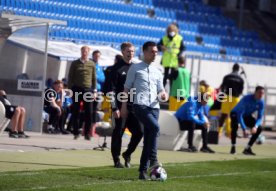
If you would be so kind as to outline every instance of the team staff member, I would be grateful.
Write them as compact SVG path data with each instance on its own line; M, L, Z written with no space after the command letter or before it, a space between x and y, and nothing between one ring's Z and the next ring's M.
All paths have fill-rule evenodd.
M102 90L104 94L104 100L102 104L102 110L103 110L105 114L104 113L103 121L110 122L111 122L111 118L112 112L111 108L110 99L107 95L109 92L112 92L112 79L111 72L114 66L115 67L119 65L117 65L122 58L122 55L118 55L120 54L116 55L114 61L114 65L110 66L107 67L104 72L105 76L105 81Z
M179 33L178 27L174 24L172 24L167 27L166 34L160 41L158 44L158 49L163 52L162 61L161 61L164 68L164 75L163 84L165 88L167 80L168 79L169 79L170 74L177 68L178 64L178 58L184 50L185 46L184 48L183 38Z
M169 109L170 111L174 111L178 110L181 106L183 104L184 104L189 96L190 92L190 73L185 67L185 58L183 57L179 57L178 60L178 68L172 73L170 77L172 81L172 85L170 91L169 105Z
M114 119L115 117L115 127L112 134L111 145L111 151L114 163L114 168L124 168L120 161L120 157L122 141L122 136L126 127L127 127L132 134L130 142L126 151L122 155L125 161L125 167L129 168L130 166L131 155L135 150L141 139L143 135L141 126L133 111L133 105L131 102L127 102L128 114L125 119L121 117L120 111L122 104L117 98L116 100L118 94L124 92L124 86L128 71L130 67L133 63L132 61L134 54L135 49L132 43L126 42L121 44L121 50L123 57L122 59L119 59L118 63L113 67L111 71L112 79L112 90L115 94L114 101L116 102L111 103Z
M236 106L240 99L239 96L242 94L244 86L244 81L239 74L239 64L235 63L233 67L232 72L224 77L221 87L221 91L227 94L227 98L223 103L222 101L221 110L221 116L219 120L220 133L222 130L222 128L225 121L227 118L226 125L226 135L229 136L231 135L230 119L229 117L230 113L235 106ZM232 92L231 94L229 93Z
M142 154L140 160L139 175L139 179L144 180L148 179L147 171L148 167L148 163L150 160L150 167L154 166L159 165L157 158L157 138L159 134L159 130L160 128L158 122L160 105L159 107L158 96L165 101L167 99L167 95L164 89L162 81L163 77L161 73L152 63L155 59L158 53L158 51L156 43L148 41L143 46L144 61L138 64L132 65L128 72L127 77L125 84L125 93L129 93L132 88L136 90L136 94L134 96L134 104L133 106L135 114L144 127L144 144ZM124 101L121 111L122 116L125 117L127 113L127 105Z
M98 50L94 50L92 54L92 60L95 64L96 73L97 79L97 86L96 84L97 93L102 93L103 86L105 81L105 75L103 69L103 67L99 65L99 61L101 56L101 52ZM95 124L97 120L97 114L98 108L101 104L100 100L97 100L97 99L92 103L93 107L93 118L92 116L93 122L91 123Z
M214 151L207 146L207 132L209 127L209 123L207 119L204 115L203 108L207 103L210 96L207 91L207 93L200 93L200 96L193 97L189 97L187 102L182 105L176 112L175 115L179 122L180 128L182 130L188 130L188 151L191 152L197 152L197 150L193 145L193 140L194 130L199 128L202 132L202 137L203 145L200 151L210 153L214 153Z
M96 73L95 64L88 58L90 50L89 46L83 46L81 49L81 58L72 62L69 72L68 79L68 86L73 92L73 106L72 110L74 139L77 139L79 136L79 117L80 103L82 100L84 104L85 120L85 125L84 134L86 140L90 140L91 117L92 111L92 99L84 99L84 93L93 93L93 97L95 98L97 93L96 84L97 80L96 77Z
M255 155L255 153L253 153L251 148L262 131L262 125L261 127L262 120L264 113L264 103L263 99L264 93L264 87L258 85L255 89L255 93L253 94L249 94L243 97L241 100L231 112L231 126L232 130L231 137L232 145L230 153L235 155L236 151L235 147L238 127L238 124L240 124L243 130L245 136L246 135L248 134L246 127L250 127L252 136L250 139L248 144L245 148L243 152L246 155ZM256 120L252 115L252 114L257 111L258 113Z

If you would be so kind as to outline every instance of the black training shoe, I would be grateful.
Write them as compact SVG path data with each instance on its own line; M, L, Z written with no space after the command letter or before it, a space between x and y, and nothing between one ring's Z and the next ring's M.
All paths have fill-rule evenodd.
M77 140L79 137L79 135L74 135L74 138L72 139Z
M236 154L236 150L235 146L232 146L230 152L230 154Z
M30 137L23 132L18 132L18 138L25 138L26 139Z
M203 147L199 150L202 152L209 153L214 153L216 152L211 149L212 148L207 147Z
M196 147L194 146L189 146L187 150L189 152L197 152L198 151Z
M85 140L90 141L91 137L89 134L86 134L84 137Z
M130 168L131 167L130 160L131 162L131 157L127 155L125 154L127 153L122 153L122 157L124 158L125 162L125 166L126 168Z
M121 162L119 161L114 164L114 168L124 168L123 164L119 163Z
M14 132L10 131L9 136L11 138L18 138L18 134L15 130Z
M160 163L156 160L157 161L150 161L150 164L149 169L152 169L156 167L162 167L162 164Z
M251 155L255 156L256 154L252 152L252 149L250 148L246 149L244 149L243 154L247 155Z
M139 174L139 180L144 180L145 181L150 180L150 177L148 176L146 171L141 171Z

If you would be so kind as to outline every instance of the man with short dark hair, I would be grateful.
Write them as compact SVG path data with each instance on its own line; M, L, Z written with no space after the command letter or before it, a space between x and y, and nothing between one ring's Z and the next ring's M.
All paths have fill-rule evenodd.
M222 92L226 93L227 95L226 99L222 102L221 107L221 116L219 120L219 123L220 133L221 131L224 123L227 118L226 124L226 128L225 128L227 137L228 136L229 138L231 134L230 120L229 115L232 109L236 106L240 99L239 96L242 94L244 86L244 81L239 74L239 71L240 67L238 63L235 63L232 69L232 73L229 74L224 77L223 80L222 84L220 88Z
M64 129L62 129L60 125L61 117L63 112L62 110L63 94L63 82L59 80L57 80L53 83L52 87L46 89L45 92L44 107L44 111L49 114L49 119L47 127L48 132L51 133L57 133L60 131L62 132L60 133L65 133Z
M111 69L112 80L111 84L114 95L114 102L111 103L113 114L114 119L115 117L115 126L112 134L111 145L111 151L114 163L114 168L124 168L120 161L120 157L122 141L122 137L126 128L127 127L132 134L129 144L127 149L122 155L125 161L125 167L130 168L131 155L135 150L137 146L141 140L143 135L141 126L137 118L134 114L133 109L133 103L129 100L127 103L127 108L129 112L125 118L122 118L120 111L122 104L121 100L118 100L118 95L124 92L124 86L129 68L133 65L132 58L133 60L135 48L133 44L128 42L124 42L121 46L121 51L123 56L122 59L119 59L117 64Z
M207 145L208 140L207 139L207 135L208 129L210 125L207 119L208 118L204 116L203 108L207 103L210 96L207 91L203 93L200 93L199 96L193 97L189 97L187 102L182 105L176 112L175 115L179 122L180 128L180 130L188 130L188 150L186 151L193 152L197 152L197 148L193 145L193 140L194 130L199 128L202 132L202 139L203 145L200 151L208 153L214 153L214 151L210 148Z
M105 75L103 69L103 67L99 65L99 61L101 56L101 52L98 50L94 50L92 54L92 60L95 64L96 76L97 81L96 85L97 93L100 94L102 93L103 86L105 81ZM102 100L98 99L100 97L97 97L96 100L93 101L92 106L93 104L93 109L92 114L93 112L92 119L93 119L92 122L94 125L97 121L97 115L98 107L101 103Z
M255 153L253 153L251 148L258 137L262 131L262 125L261 127L262 119L262 118L264 114L264 104L263 97L265 92L264 91L264 87L260 86L256 86L254 94L249 94L243 97L241 100L235 107L231 112L230 117L231 115L231 126L232 130L231 137L232 145L230 153L235 155L236 151L236 146L235 148L238 126L240 124L243 130L244 134L245 135L249 134L248 133L246 129L248 126L251 130L252 135L247 146L245 148L243 152L243 154L248 155L255 155ZM252 116L254 112L258 111L257 119Z
M162 74L156 67L152 65L158 53L157 44L149 41L144 44L143 47L144 60L140 63L132 65L128 72L126 81L124 87L125 87L124 92L127 93L133 88L136 92L134 96L134 102L133 106L135 114L144 127L144 144L142 154L140 160L139 175L139 179L144 180L148 180L147 170L150 162L150 169L156 166L160 166L157 159L157 137L159 136L159 132L160 128L158 123L159 113L159 102L158 98L161 98L163 100L167 100L167 95L164 89L163 82L162 83L163 78ZM127 112L127 106L126 102L124 102L121 109L121 116L126 118Z

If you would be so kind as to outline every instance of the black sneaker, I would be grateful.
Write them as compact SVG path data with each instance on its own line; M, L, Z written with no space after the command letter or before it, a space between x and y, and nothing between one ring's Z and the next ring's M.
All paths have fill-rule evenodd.
M25 138L26 139L30 137L23 132L18 132L18 138Z
M87 135L84 136L84 139L90 141L91 137L88 133Z
M121 162L119 161L114 164L114 168L124 168L123 164L119 163Z
M243 154L247 155L251 155L255 156L256 154L252 152L252 149L250 148L246 149L244 149Z
M126 168L130 168L131 167L130 160L131 162L131 157L127 155L125 154L127 153L122 153L122 157L124 158L125 162L125 166Z
M214 153L216 152L211 149L212 148L207 147L203 147L199 150L202 152L209 153Z
M66 130L61 130L61 133L65 135L70 134L70 132Z
M152 169L156 167L162 167L162 164L160 163L156 160L157 161L150 161L150 164L149 169Z
M230 154L236 154L236 150L235 146L232 146L230 152Z
M189 152L197 152L198 151L196 147L194 146L189 146L187 150Z
M18 134L15 130L15 132L10 131L9 136L11 138L18 138Z
M79 137L79 135L74 135L74 140L77 140Z
M144 180L145 181L150 180L150 177L148 176L146 171L141 171L139 174L139 180Z

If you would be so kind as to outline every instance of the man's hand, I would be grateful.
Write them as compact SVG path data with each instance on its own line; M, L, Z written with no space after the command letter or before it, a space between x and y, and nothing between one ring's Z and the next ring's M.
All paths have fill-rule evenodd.
M163 52L167 50L167 48L166 47L162 45L161 48L162 53Z
M209 122L205 122L203 125L207 130L210 126L210 123Z
M120 118L121 114L120 116L120 112L118 108L116 111L113 111L113 115L116 119Z
M256 134L257 130L257 127L253 127L251 130L251 134L253 135Z
M127 106L127 105L123 103L121 109L120 113L122 118L127 118L128 113Z
M249 130L244 130L243 133L243 137L246 138L247 138L249 134L248 131Z
M93 95L93 100L96 100L97 96L97 92L94 92Z
M161 91L163 92L160 92L159 97L160 97L162 101L167 101L168 99L168 95L165 91Z

